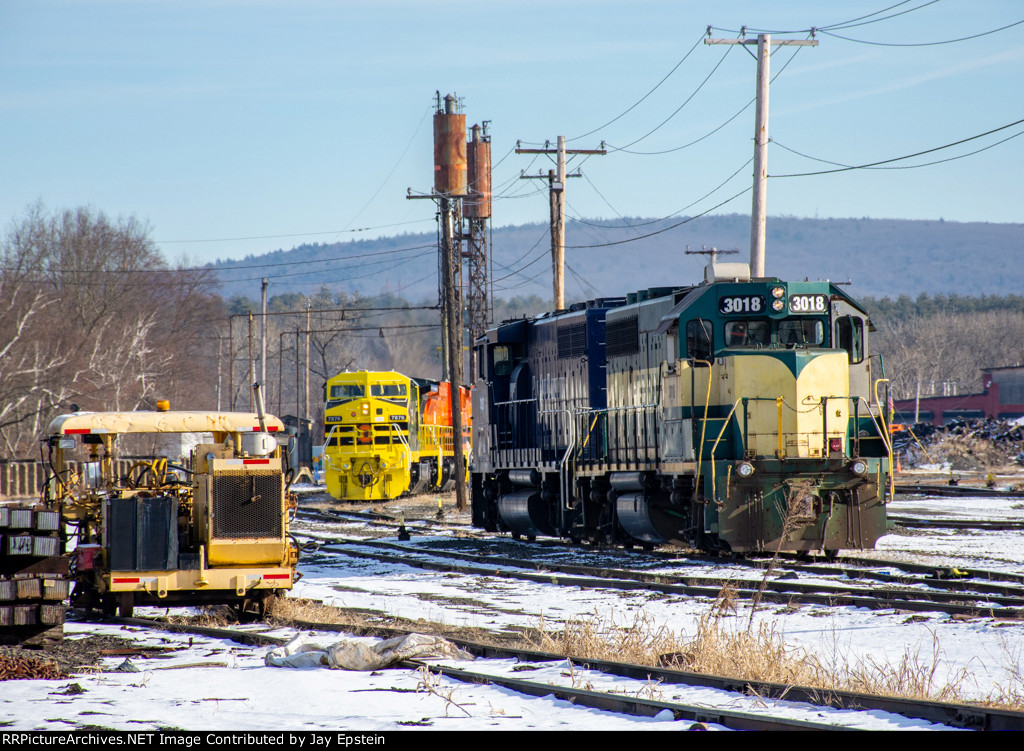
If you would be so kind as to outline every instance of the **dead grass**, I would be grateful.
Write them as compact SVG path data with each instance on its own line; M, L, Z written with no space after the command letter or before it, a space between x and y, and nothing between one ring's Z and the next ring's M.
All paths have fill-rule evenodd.
M287 597L272 600L268 608L268 621L289 625L302 624L322 624L343 627L358 634L380 632L387 629L433 634L488 645L500 645L521 642L521 637L517 634L500 635L480 628L456 626L423 620L415 620L392 617L378 611L334 607L318 601Z
M869 657L860 658L844 653L834 636L831 653L822 657L787 643L776 621L762 620L755 628L749 623L744 627L733 587L727 583L689 636L658 624L643 610L634 611L626 618L596 613L567 621L560 630L549 628L542 618L537 628L523 629L521 633L500 635L485 630L388 617L382 613L339 608L300 598L281 598L271 601L267 619L283 623L340 625L356 633L370 633L381 627L434 634L486 644L501 644L545 651L576 659L599 659L664 667L753 681L760 681L923 700L977 704L1024 711L1024 668L1020 668L1022 653L1005 642L1003 660L1009 678L986 695L979 697L966 669L947 677L942 665L942 651L937 636L933 636L930 654L910 649L893 663ZM237 622L232 608L209 608L206 614L186 619L190 622L222 627Z
M557 632L543 627L531 633L530 646L576 659L601 659L665 667L748 680L922 700L980 704L1016 710L1024 710L1024 674L1017 655L1005 648L1008 680L980 698L966 668L949 676L942 665L942 651L937 637L933 637L930 654L911 649L895 662L851 656L835 647L826 660L788 643L775 621L762 621L756 628L742 627L739 619L726 618L736 610L725 589L723 595L699 621L695 633L688 636L658 625L642 611L634 612L628 621L616 621L615 617L595 615L572 620Z

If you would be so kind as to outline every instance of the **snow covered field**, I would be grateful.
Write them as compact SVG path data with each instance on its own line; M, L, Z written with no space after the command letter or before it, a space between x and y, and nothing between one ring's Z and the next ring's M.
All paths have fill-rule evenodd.
M104 672L58 681L10 681L0 684L0 720L6 730L62 730L95 727L140 731L160 729L241 730L549 729L679 730L668 714L647 720L581 708L552 698L529 698L501 688L465 684L398 669L366 673L319 669L284 669L263 666L266 649L183 635L146 636L147 641L190 646L160 660L131 659L141 672ZM423 570L404 565L342 558L301 566L304 576L293 594L341 607L367 609L401 617L498 630L511 626L555 626L566 619L591 615L626 625L640 612L652 622L691 635L710 601L649 593L573 588ZM930 664L934 657L936 682L961 674L970 676L964 686L981 696L1000 685L1018 688L1024 636L1024 624L983 619L962 622L939 613L912 617L887 611L806 605L792 611L767 604L758 611L754 623L771 622L790 644L802 646L828 661L900 661L907 652ZM1024 546L1020 532L930 531L926 534L887 535L874 554L883 559L918 560L937 565L1019 571ZM628 694L767 713L764 701L711 690L651 684L584 672L563 662L517 673L516 677L557 683L590 682L597 690L611 685ZM1024 512L1006 500L939 499L898 501L891 509L898 514L938 513L974 518L1022 518ZM922 728L928 724L876 713L843 712L785 704L788 715L859 728ZM101 633L132 637L132 632L105 625L68 624L67 634ZM510 673L511 661L475 661L472 670ZM732 619L742 628L749 617L749 604L741 603ZM340 638L336 633L311 634L326 646ZM75 683L84 691L66 692ZM113 667L125 658L109 658Z

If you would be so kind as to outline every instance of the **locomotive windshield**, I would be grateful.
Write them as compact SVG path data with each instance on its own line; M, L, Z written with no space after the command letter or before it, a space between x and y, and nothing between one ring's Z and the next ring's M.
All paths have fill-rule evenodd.
M771 342L771 329L769 320L734 320L726 323L725 329L726 347L768 346Z
M805 318L792 318L778 322L778 340L780 345L788 347L797 346L821 346L824 341L824 325L820 320Z
M406 384L387 384L379 383L371 385L371 396L376 397L383 397L388 398L401 397L406 395Z
M342 384L338 385L330 385L329 399L334 400L348 400L358 398L365 396L365 387L361 384Z

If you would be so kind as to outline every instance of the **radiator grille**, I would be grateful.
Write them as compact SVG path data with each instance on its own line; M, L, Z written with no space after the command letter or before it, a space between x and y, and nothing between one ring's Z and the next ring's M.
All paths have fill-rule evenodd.
M638 320L637 316L633 316L609 322L606 328L606 354L609 358L619 356L633 354L639 351L639 331Z
M282 512L281 506L282 476L278 473L232 472L218 472L213 479L212 499L213 515L213 539L244 539L281 536Z
M558 358L575 358L586 354L586 325L582 322L560 326L557 332Z

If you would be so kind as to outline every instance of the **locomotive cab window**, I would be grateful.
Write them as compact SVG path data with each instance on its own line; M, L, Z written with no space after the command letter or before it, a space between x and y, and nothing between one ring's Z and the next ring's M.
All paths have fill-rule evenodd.
M406 384L371 384L371 396L388 398L403 397L406 395Z
M735 321L728 321L725 325L726 347L741 347L766 346L771 343L771 331L770 322L766 320L739 320Z
M507 376L512 372L513 366L511 354L507 346L499 345L492 348L493 366L493 372L494 376Z
M328 409L339 406L345 402L365 396L365 388L363 384L353 384L333 384L329 386L328 398L326 408Z
M711 326L710 322L698 319L686 322L686 348L688 357L697 360L710 360L714 351Z
M824 326L821 320L808 318L791 318L778 322L778 341L781 346L786 347L809 346L821 346L824 342Z
M864 347L863 320L857 317L847 316L836 319L836 343L838 347L847 351L850 363L861 363L864 358Z
M365 387L361 384L342 384L338 385L331 385L329 398L341 400L345 400L363 397L365 394Z

